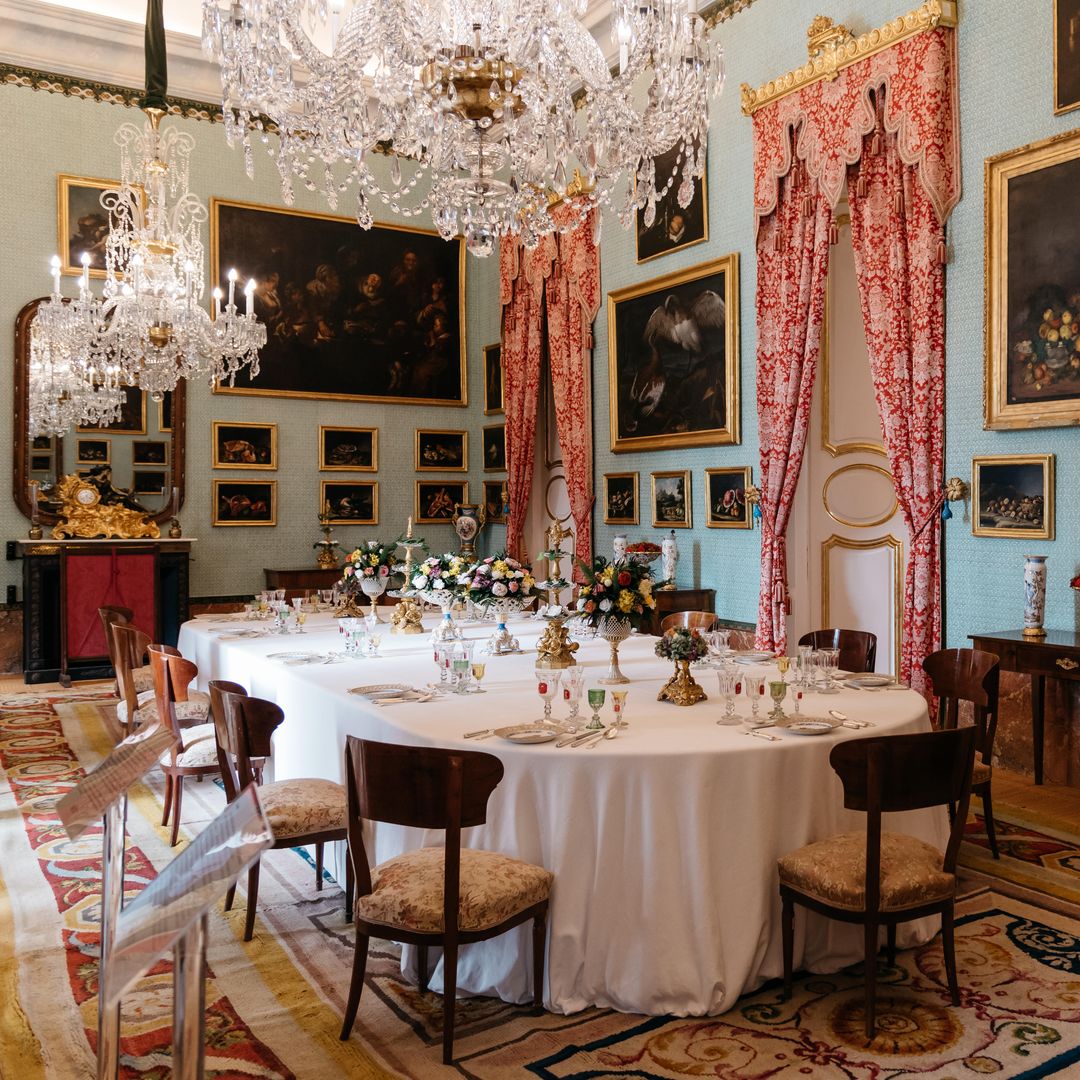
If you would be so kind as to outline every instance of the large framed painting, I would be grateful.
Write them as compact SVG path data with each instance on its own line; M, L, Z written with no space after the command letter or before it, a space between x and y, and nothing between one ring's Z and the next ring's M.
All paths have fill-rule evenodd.
M483 348L485 388L484 411L486 415L499 414L504 413L504 394L503 373L501 357L501 342Z
M415 435L414 465L415 471L468 471L468 432L464 430L417 429Z
M138 440L131 443L133 465L163 465L167 463L168 457L168 443L163 440Z
M76 428L77 433L105 432L142 435L147 434L147 410L145 393L139 387L127 386L124 390L124 399L121 405L121 413L120 418L108 425L97 427L80 426Z
M442 480L432 481L416 480L414 516L417 524L428 524L451 523L455 512L456 505L468 503L469 484L465 480Z
M746 491L751 483L751 467L737 467L711 468L705 469L705 489L707 528L725 528L748 529L753 528L752 507L746 498Z
M1075 131L988 159L985 168L986 226L986 344L985 427L995 429L1062 426L1080 423L1080 247L1064 225L1080 187L1080 131Z
M328 516L327 523L337 525L357 524L374 525L378 524L378 481L338 481L322 481L320 495L320 505Z
M350 471L373 472L378 469L378 428L354 428L319 426L319 471Z
M1054 114L1061 114L1080 107L1080 0L1052 0L1054 12Z
M974 457L972 467L972 533L976 536L1052 540L1054 536L1054 454L1037 455L1002 455Z
M667 449L689 446L732 444L739 442L739 292L737 253L608 294L609 387L611 447L614 452Z
M690 528L692 524L691 495L691 474L689 470L655 472L651 474L653 513L653 526L669 528Z
M678 145L655 159L656 184L661 191L667 186L666 193L655 203L655 216L650 225L645 224L645 209L638 209L636 213L636 242L637 260L639 264L708 240L707 172L700 178L691 178L692 194L688 205L684 207L679 204L679 191L683 181L681 151Z
M238 269L240 281L255 278L254 309L267 329L268 343L260 352L260 372L253 380L248 373L237 376L235 386L219 385L216 392L418 404L466 406L467 400L465 337L465 248L462 240L446 242L433 232L383 224L363 231L354 219L211 199L211 264L213 280L225 280L230 267Z
M212 484L213 496L212 526L276 526L276 481L252 480L214 480Z
M604 524L637 525L639 520L638 501L638 472L625 472L604 474Z
M101 205L100 196L105 190L119 186L119 181L62 174L57 176L57 243L61 258L61 270L63 274L77 275L82 273L81 257L85 253L90 256L89 273L92 277L104 278L106 267L106 243L109 231L109 215Z
M220 469L277 470L277 425L272 423L230 422L214 421L212 427L212 468Z

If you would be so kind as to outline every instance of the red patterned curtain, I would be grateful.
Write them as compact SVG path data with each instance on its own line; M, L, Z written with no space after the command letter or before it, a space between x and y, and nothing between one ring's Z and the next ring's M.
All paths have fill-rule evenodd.
M920 660L940 644L940 525L936 516L942 479L944 348L944 223L961 195L954 30L936 26L843 69L835 80L817 82L754 112L755 212L758 224L759 423L761 427L763 540L758 642L763 649L783 646L783 608L786 601L783 538L786 514L801 462L800 424L806 423L798 408L779 408L785 371L794 371L800 328L780 321L787 308L771 294L784 292L775 277L798 273L793 253L784 256L786 238L798 239L790 219L796 209L788 193L801 180L810 197L804 214L817 222L821 207L835 208L848 179L853 234L865 329L877 399L895 487L910 532L901 675L923 689ZM790 459L782 468L772 457L781 452L789 425ZM816 356L812 307L804 353ZM803 361L802 380L812 382L814 364Z

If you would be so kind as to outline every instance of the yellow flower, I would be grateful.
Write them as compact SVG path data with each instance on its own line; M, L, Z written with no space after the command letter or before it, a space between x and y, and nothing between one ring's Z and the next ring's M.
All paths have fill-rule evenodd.
M508 563L504 560L496 560L492 567L493 570L498 571L504 574L508 574L510 570Z
M635 604L635 597L632 591L628 589L624 589L620 591L617 602L619 610L625 613L631 611Z
M601 573L600 577L605 585L611 585L614 578L614 567L609 566Z
M647 608L651 609L655 609L656 603L655 599L650 595L643 597L644 604Z

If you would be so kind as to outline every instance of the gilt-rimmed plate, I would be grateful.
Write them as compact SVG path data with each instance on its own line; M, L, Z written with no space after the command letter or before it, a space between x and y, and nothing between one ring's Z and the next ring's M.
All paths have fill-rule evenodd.
M515 743L529 744L550 742L560 734L559 730L553 726L535 722L508 726L493 730L494 734L499 737Z
M892 677L870 673L854 673L846 678L847 685L863 688L879 688L893 685L894 681Z
M806 717L792 718L787 722L777 725L795 734L812 736L828 734L840 725L840 721L830 718Z

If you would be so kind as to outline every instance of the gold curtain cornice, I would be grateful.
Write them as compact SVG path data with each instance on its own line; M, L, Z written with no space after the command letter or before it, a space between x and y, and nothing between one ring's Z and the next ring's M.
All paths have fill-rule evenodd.
M806 64L756 88L744 83L740 89L743 114L751 116L759 109L783 97L821 80L834 80L844 68L893 46L915 35L939 26L954 27L958 24L958 0L926 0L918 8L858 37L821 16L814 20L808 32L808 48L811 56Z

